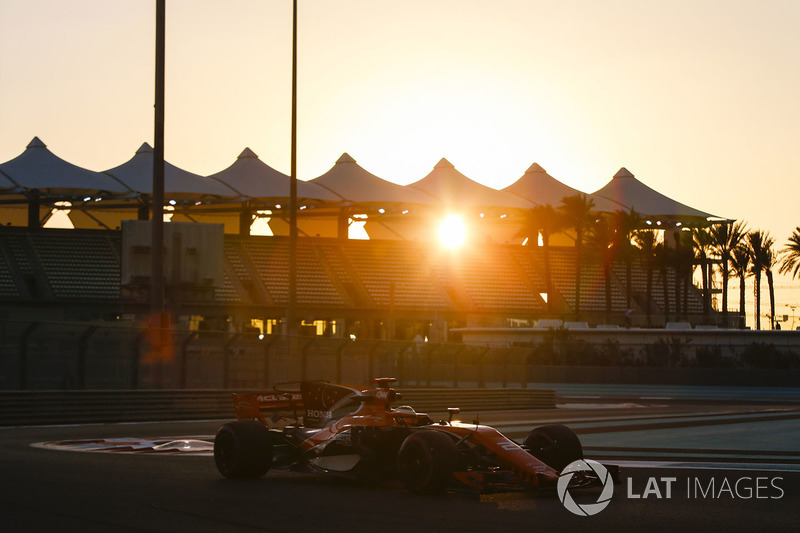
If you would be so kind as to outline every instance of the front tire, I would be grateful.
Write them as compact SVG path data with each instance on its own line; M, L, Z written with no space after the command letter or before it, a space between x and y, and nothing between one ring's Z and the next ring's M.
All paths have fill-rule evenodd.
M410 491L420 493L432 493L443 492L456 469L458 452L453 439L446 434L436 431L416 431L405 438L398 452L397 461L398 476L403 486Z
M574 461L583 458L582 446L578 437L572 430L563 425L548 425L533 429L527 436L523 444L531 454L541 461L559 472Z
M216 465L220 473L227 478L234 479L256 479L265 475L271 466L272 460L272 444L268 430L262 423L254 421L238 421L225 424L219 428L214 443L214 457Z

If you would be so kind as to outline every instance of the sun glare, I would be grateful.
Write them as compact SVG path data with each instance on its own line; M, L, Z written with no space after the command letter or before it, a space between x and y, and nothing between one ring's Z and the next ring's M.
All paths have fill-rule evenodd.
M467 233L466 226L462 217L458 215L451 214L446 217L439 226L439 238L442 245L449 249L454 249L459 247L465 242Z
M348 236L349 239L358 240L368 240L370 239L365 227L367 216L368 215L358 214L349 219Z

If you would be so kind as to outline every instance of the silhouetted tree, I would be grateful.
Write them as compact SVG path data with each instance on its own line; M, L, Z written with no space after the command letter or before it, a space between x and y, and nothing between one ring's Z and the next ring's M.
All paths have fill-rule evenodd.
M789 239L789 240L785 247L780 252L783 257L779 271L782 274L791 274L792 278L796 278L800 272L800 226L797 226Z
M617 257L621 258L625 263L626 269L626 308L632 309L632 265L635 247L632 242L634 232L641 226L642 219L636 211L632 209L628 212L619 210L614 213L614 229L616 233L616 237L614 245L617 251Z
M533 241L533 246L539 246L539 238L541 234L543 258L543 267L547 296L547 309L549 313L553 313L553 293L550 248L550 238L553 233L560 230L563 226L563 219L561 215L552 205L538 205L529 211L520 235L528 239L528 245Z
M656 254L656 259L661 273L664 302L665 321L669 322L670 304L670 300L669 281L668 276L669 268L673 263L674 250L662 242L657 245ZM679 312L677 299L674 306L674 311L676 318Z
M612 289L611 278L612 268L618 252L616 245L617 237L613 221L608 216L602 216L592 224L588 233L586 245L589 252L589 257L600 265L603 275L605 294L605 305L606 321L611 323L612 305Z
M694 228L692 231L692 242L694 253L694 258L699 266L701 271L701 276L703 303L703 313L704 321L707 322L710 314L711 300L711 292L710 287L711 283L709 255L712 249L712 238L708 229L704 228Z
M750 267L751 263L749 249L744 241L732 250L730 261L731 268L739 280L740 285L739 290L739 312L740 318L739 327L742 328L746 327L745 308L745 284L746 278L750 273Z
M755 309L756 315L756 329L760 331L761 274L766 270L770 269L771 263L774 264L774 256L771 251L774 241L767 232L759 230L755 230L747 233L747 244L751 263L750 270L754 278Z
M636 230L633 235L634 241L645 264L647 274L645 311L646 315L647 325L650 326L651 322L653 291L653 276L657 261L657 235L654 229Z
M770 328L775 329L776 322L775 319L775 298L774 283L773 270L777 265L778 262L777 255L772 247L774 240L770 239L770 244L764 252L764 256L763 258L764 264L763 266L768 285L770 304Z
M745 222L739 221L740 222L719 224L711 227L710 231L712 243L712 248L719 257L721 262L722 288L722 303L723 327L728 327L728 282L731 276L730 265L733 251L743 242L747 231Z
M576 264L575 269L575 314L576 318L580 318L581 309L580 305L581 285L581 279L583 260L582 254L585 235L586 230L594 220L592 209L595 203L584 194L578 194L573 196L563 197L560 209L565 217L565 224L572 228L575 233Z

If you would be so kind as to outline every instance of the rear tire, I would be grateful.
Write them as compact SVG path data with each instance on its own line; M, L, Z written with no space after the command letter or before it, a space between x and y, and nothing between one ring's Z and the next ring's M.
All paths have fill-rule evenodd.
M457 467L458 454L455 442L447 434L436 431L418 431L408 435L403 442L398 452L397 461L398 476L403 486L410 491L420 493L432 493L443 492Z
M525 439L523 444L529 452L541 461L559 472L574 461L583 458L582 446L578 437L572 430L563 425L546 425L532 430Z
M225 424L219 428L214 443L214 457L216 465L220 473L227 478L234 479L256 479L265 475L271 466L272 460L272 444L268 430L262 423L255 421L238 421Z

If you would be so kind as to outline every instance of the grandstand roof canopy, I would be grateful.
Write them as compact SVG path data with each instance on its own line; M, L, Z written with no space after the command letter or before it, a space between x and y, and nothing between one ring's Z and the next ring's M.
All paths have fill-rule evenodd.
M572 188L549 175L539 164L533 163L519 179L502 190L511 193L518 195L536 205L550 205L555 207L559 205L564 197L571 196L582 193L576 189Z
M0 173L0 190L8 191L13 190L22 189L18 185L13 182L4 175Z
M425 192L439 199L449 206L491 207L530 209L532 205L529 201L511 193L501 191L479 184L462 174L446 159L442 158L428 175L422 179L409 185L409 186Z
M527 170L523 176L503 190L517 195L537 205L550 205L554 207L561 205L564 197L579 195L586 194L567 185L552 177L538 163L533 163ZM590 195L585 195L593 201L593 210L607 212L614 212L625 207L607 199Z
M372 174L359 165L349 154L344 153L329 171L309 182L323 187L335 193L348 202L355 204L372 204L376 205L397 204L437 205L441 203L438 200L419 190L399 185L382 179Z
M260 200L271 200L284 203L290 196L291 178L266 164L249 148L245 148L232 165L225 169L209 177L221 182L238 192L242 196ZM298 180L297 187L298 200L319 200L331 202L341 202L341 198L326 188L306 181Z
M218 181L203 177L181 169L165 161L164 166L164 194L183 197L239 197L238 193L230 187ZM153 178L154 152L152 147L145 141L130 160L104 172L136 192L152 194Z
M427 176L417 182L404 186L379 178L358 165L346 152L328 172L310 181L298 181L298 199L305 204L328 203L331 209L339 208L373 210L384 208L398 209L407 206L467 208L505 212L509 209L529 209L535 205L559 205L564 197L581 193L552 177L536 162L515 182L501 191L477 183L463 175L447 159L441 159ZM103 172L95 172L70 163L54 155L38 137L34 137L21 155L0 164L0 201L5 206L21 205L32 200L31 191L38 191L45 204L69 200L72 209L119 209L119 205L105 201L94 204L94 200L115 198L130 209L138 208L137 194L152 194L153 149L145 142L128 162ZM249 199L285 204L290 194L290 178L261 161L248 147L232 165L208 178L181 169L165 161L165 193L167 201L178 200L185 210L219 212L232 210ZM723 219L678 202L645 185L622 167L604 187L586 196L594 202L594 210L604 212L632 209L656 222L705 225Z
M614 176L611 181L591 195L606 198L620 204L627 209L633 209L638 213L652 217L664 217L685 222L698 221L706 221L710 219L721 218L682 204L656 191L637 180L631 172L623 167Z
M22 154L0 165L0 175L17 185L20 189L35 190L48 194L83 194L126 193L130 192L128 188L106 175L83 168L70 163L53 154L38 137L34 137ZM7 188L1 182L0 188Z

